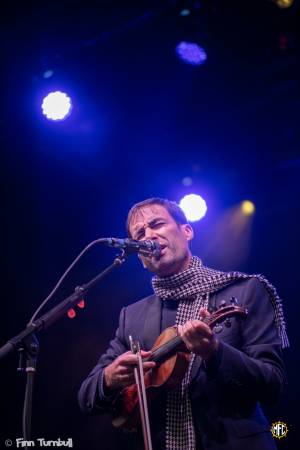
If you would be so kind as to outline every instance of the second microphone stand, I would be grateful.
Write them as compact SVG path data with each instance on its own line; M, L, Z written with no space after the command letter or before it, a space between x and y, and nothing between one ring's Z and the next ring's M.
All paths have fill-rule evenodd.
M18 370L26 370L26 387L24 399L23 418L23 436L26 441L30 441L31 433L32 405L34 378L36 371L38 352L39 354L39 343L36 337L35 333L50 326L67 313L67 311L77 304L88 291L106 276L116 267L120 267L127 255L123 249L121 254L116 257L113 263L86 284L76 287L75 292L61 302L35 321L29 323L25 329L19 334L8 340L6 344L0 348L0 359L15 349L19 350L20 357Z

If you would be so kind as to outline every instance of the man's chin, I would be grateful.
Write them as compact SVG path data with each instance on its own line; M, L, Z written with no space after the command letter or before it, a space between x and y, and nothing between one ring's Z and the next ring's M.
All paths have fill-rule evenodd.
M151 258L151 261L147 261L147 263L143 266L153 273L155 273L159 277L166 277L174 275L183 271L187 269L189 264L190 259L182 261L177 259L175 259L173 255L164 254L158 259Z
M150 267L147 269L154 273L159 277L165 277L173 275L177 272L177 266L173 264L168 261L164 261L160 259L159 261L150 268Z

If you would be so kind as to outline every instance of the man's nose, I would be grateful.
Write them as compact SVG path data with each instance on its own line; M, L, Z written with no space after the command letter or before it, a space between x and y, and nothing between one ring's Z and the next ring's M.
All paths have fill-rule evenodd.
M145 228L145 237L146 241L148 239L157 239L157 235L155 230L148 226L148 227Z

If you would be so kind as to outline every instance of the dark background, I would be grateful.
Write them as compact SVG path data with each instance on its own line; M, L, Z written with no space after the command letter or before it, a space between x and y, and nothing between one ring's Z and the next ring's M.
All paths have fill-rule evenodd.
M288 437L279 442L279 448L295 450L300 432L298 375L299 353L297 346L299 303L299 178L300 174L299 79L299 1L283 11L270 1L216 1L183 2L162 0L137 2L89 2L43 1L30 3L13 1L1 7L0 26L1 48L1 103L0 128L2 197L1 214L2 293L1 304L1 344L24 328L35 309L48 294L62 273L85 245L97 237L125 235L124 223L129 206L147 197L162 196L178 201L186 193L197 192L207 200L207 217L194 225L196 236L192 249L208 265L224 270L231 269L263 274L274 283L283 299L291 346L285 353L290 386L281 403L267 411L270 421L281 420L289 425ZM132 302L151 292L150 278L133 255L124 265L88 294L86 309L72 320L66 317L39 335L41 347L34 395L33 416L33 438L64 439L72 437L76 449L107 449L120 448L108 416L84 417L79 410L76 397L79 386L113 336L121 306ZM21 420L25 378L16 373L17 357L14 352L1 361L1 391L0 448L5 448L4 439L22 437ZM113 249L97 247L82 259L49 305L53 305L111 262L116 253ZM73 100L73 111L67 120L57 123L48 121L41 115L40 106L43 96L53 89L65 90ZM178 59L174 48L181 40L198 42L207 51L207 60L203 66L189 66ZM250 228L239 235L230 225L231 211L244 199L252 200L257 208ZM192 177L193 184L188 187L182 184L183 177ZM43 73L51 69L55 74L46 80ZM191 13L185 17L179 14L185 6Z

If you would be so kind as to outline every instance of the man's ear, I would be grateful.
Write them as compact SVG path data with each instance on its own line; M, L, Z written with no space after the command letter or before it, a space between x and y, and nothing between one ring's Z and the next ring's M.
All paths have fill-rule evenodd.
M191 241L192 240L194 236L194 232L192 226L188 223L186 224L181 225L181 228L184 233L186 237L187 241Z

